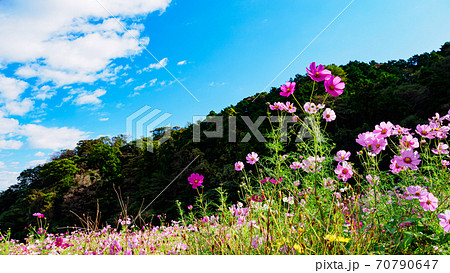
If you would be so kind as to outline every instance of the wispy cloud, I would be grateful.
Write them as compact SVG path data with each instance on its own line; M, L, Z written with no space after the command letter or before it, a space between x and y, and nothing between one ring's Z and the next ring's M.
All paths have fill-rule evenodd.
M188 61L184 60L177 63L178 67L179 66L187 64L187 62Z
M138 74L142 73L143 72L148 72L154 69L158 70L159 69L163 68L163 67L167 66L168 62L168 58L167 57L160 60L159 63L153 63L139 71L138 70Z
M93 92L85 91L86 90L81 91L78 95L74 100L75 105L85 105L89 104L92 105L96 105L102 103L102 101L98 98L106 94L107 91L103 89L98 89Z

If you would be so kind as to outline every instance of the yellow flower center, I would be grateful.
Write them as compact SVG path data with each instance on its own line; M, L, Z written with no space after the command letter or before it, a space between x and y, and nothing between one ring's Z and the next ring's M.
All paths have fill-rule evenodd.
M347 168L346 170L345 168L342 172L343 174L347 174L348 172Z
M320 77L320 73L318 72L316 72L315 75L315 77Z
M431 201L429 200L428 199L426 203L429 205L431 204Z
M330 91L331 90L334 90L335 89L334 85L333 85L329 86Z
M411 163L412 162L411 158L407 157L405 159L404 157L404 162L407 163Z

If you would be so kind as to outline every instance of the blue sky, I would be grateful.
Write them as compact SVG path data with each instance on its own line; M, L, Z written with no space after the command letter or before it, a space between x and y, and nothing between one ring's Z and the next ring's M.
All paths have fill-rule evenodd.
M442 0L384 0L372 1L356 0L278 78L274 79L351 1L347 0L320 1L212 0L181 1L177 0L40 0L0 0L0 190L6 189L25 168L46 162L52 153L61 149L74 148L78 140L126 134L126 118L145 105L173 115L161 125L184 126L196 115L207 115L212 109L216 112L262 90L273 80L272 86L278 86L296 74L304 74L306 66L313 61L325 64L345 64L352 60L381 62L439 49L442 44L450 39L450 2ZM176 81L174 77L188 89L192 96ZM161 62L155 61L150 52Z

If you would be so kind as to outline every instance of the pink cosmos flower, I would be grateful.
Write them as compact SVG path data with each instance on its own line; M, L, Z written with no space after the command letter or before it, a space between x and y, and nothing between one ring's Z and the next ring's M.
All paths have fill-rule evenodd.
M269 105L270 110L278 110L283 111L285 107L285 105L283 103L279 102L275 102L274 105Z
M278 178L280 179L270 179L270 182L274 184L277 184L282 182L283 178L283 177Z
M329 108L327 108L323 113L323 118L328 122L334 121L336 119L336 115L334 111Z
M296 84L295 82L291 82L287 81L286 84L281 86L282 93L281 91L280 94L282 96L288 97L292 94L293 94L295 90L295 86Z
M294 162L290 165L290 168L296 170L300 168L301 168L301 163L300 163L296 161Z
M448 126L440 126L440 127L435 129L435 133L436 137L440 138L441 139L446 139L448 135L449 130L450 132L450 127Z
M429 193L425 196L423 196L420 200L419 198L420 204L425 211L435 211L438 206L438 198L434 197L435 196L431 193Z
M244 167L244 163L240 161L239 161L235 163L235 170L238 171L242 171L242 170Z
M305 111L306 112L310 114L315 114L318 110L317 106L313 103L310 102L306 102L303 107Z
M344 161L344 162L339 163L336 169L335 168L335 172L337 175L338 179L342 179L343 181L347 181L348 179L352 177L353 174L352 167L348 162Z
M382 122L378 125L375 126L375 130L373 131L374 135L378 138L385 138L390 136L391 134L392 136L392 131L394 127L394 125L390 122L388 120L387 124L386 122Z
M449 151L446 150L450 147L448 145L441 142L440 141L437 147L437 149L432 149L431 151L435 154L441 155L444 154L449 154Z
M337 182L333 179L329 177L327 178L323 178L324 184L324 188L329 189L334 189L334 183Z
M446 160L441 160L442 165L445 166L450 166L450 161Z
M450 232L450 210L446 210L445 213L442 213L438 215L438 218L441 220L439 224L440 224L441 227L443 227L445 232Z
M366 133L358 134L358 139L357 137L356 142L362 146L367 148L369 143L370 143L376 138L374 134L371 132L364 132Z
M334 161L335 160L339 162L341 162L349 160L349 158L351 154L352 153L344 150L341 150L336 153L336 157L334 157Z
M409 150L414 149L419 147L419 140L411 135L404 135L401 140L400 143L401 149L404 150Z
M372 137L367 139L367 148L369 152L374 154L378 154L383 150L385 150L387 143L386 139L382 138L374 138Z
M391 158L391 163L389 167L390 167L392 173L399 173L406 168L399 166L397 160L394 159L396 158L392 159Z
M260 160L259 159L258 154L254 152L250 153L249 153L246 158L247 162L248 163L252 165L256 163L256 162Z
M428 194L428 191L424 188L420 186L411 186L407 188L408 197L407 195L405 198L405 199L409 200L416 199L420 199Z
M435 138L433 129L432 129L430 125L422 125L418 124L416 127L416 132L420 135L425 138L432 139L434 139Z
M309 67L309 68L310 69L306 68L307 71L307 75L313 80L318 82L329 79L331 75L331 71L328 70L324 68L324 66L320 64L317 68L315 62L312 62Z
M197 189L197 187L202 186L203 181L204 177L203 175L199 175L198 173L192 173L190 177L188 179L189 183L191 184L193 189Z
M40 218L44 218L44 214L40 213L34 213L32 216Z
M401 156L394 156L394 158L397 162L399 166L403 167L407 167L411 169L412 170L418 170L417 164L418 166L421 160L419 158L420 156L417 151L407 150L405 150L401 152Z
M337 76L336 77L332 76L330 78L324 81L324 83L326 91L327 92L334 97L336 97L342 94L345 87L345 83L343 82L341 82L341 78Z
M265 178L259 182L262 184L264 184L269 181L269 177L267 177Z
M377 176L373 176L372 178L372 175L368 174L370 175L366 175L366 179L367 179L370 185L374 185L374 184L378 185L379 183L379 177Z
M285 110L290 113L292 114L296 112L297 109L295 109L297 108L293 106L295 105L289 102L286 102L285 106Z
M190 205L188 207L189 210L192 210L194 208L192 207L194 206Z
M410 129L402 127L403 126L397 125L396 125L394 129L393 127L392 134L393 135L405 135L409 134L409 131Z

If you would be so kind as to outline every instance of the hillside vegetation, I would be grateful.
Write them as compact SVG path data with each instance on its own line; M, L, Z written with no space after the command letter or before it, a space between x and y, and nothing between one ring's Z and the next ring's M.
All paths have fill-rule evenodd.
M153 132L153 139L145 139L144 143L154 143L154 152L148 152L146 146L139 148L134 141L129 141L123 136L79 141L75 149L57 152L48 163L22 171L18 179L19 183L0 193L0 231L11 229L12 238L24 238L28 231L23 229L34 221L33 213L39 212L45 215L50 226L49 231L58 232L65 231L60 227L75 226L117 224L118 219L127 216L136 216L148 203L155 201L140 216L135 224L160 223L159 215L175 220L180 217L175 201L179 200L184 207L196 203L196 197L186 178L192 173L201 173L207 179L202 190L204 200L219 200L219 194L216 188L221 187L228 192L228 202L246 201L240 186L242 173L235 171L235 162L243 160L249 152L270 156L266 143L258 142L254 136L247 142L241 142L245 135L251 133L241 116L249 116L253 122L260 116L267 116L269 103L286 102L289 98L279 96L280 88L273 88L270 92L246 98L235 105L225 108L219 113L210 112L210 116L224 116L224 138L208 138L202 133L200 142L193 142L193 124L183 128L159 128ZM398 60L385 63L352 61L342 66L330 65L326 66L335 76L339 76L346 85L344 93L339 97L327 97L327 106L336 111L337 119L327 125L327 137L336 145L328 147L334 155L338 150L348 150L355 156L362 147L355 141L361 133L371 130L383 120L413 129L417 124L428 123L428 118L438 113L445 116L450 107L450 43L445 43L440 50L413 56L407 60ZM304 74L299 74L290 80L296 83L295 97L302 103L309 101L313 82ZM230 117L236 118L236 142L228 142L229 122ZM273 130L267 118L259 128L265 137ZM325 92L316 92L311 101L318 104L325 100ZM297 150L297 144L291 140L283 149L283 154ZM200 124L202 131L213 131L216 124L204 122ZM157 141L170 129L170 140L159 145ZM380 168L388 170L390 155L380 161ZM171 186L156 198L173 179ZM353 186L357 183L352 177L348 182ZM355 169L362 166L355 162ZM301 120L306 116L298 113ZM182 171L195 159L188 169Z

